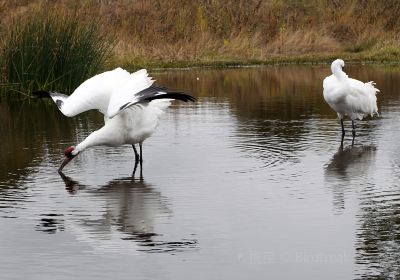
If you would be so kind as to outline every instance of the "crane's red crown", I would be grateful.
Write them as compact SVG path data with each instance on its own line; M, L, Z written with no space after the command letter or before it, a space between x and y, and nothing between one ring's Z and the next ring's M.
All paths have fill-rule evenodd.
M73 148L75 147L71 146L67 148L66 147L65 153L64 151L65 156L71 155L71 152L75 149Z

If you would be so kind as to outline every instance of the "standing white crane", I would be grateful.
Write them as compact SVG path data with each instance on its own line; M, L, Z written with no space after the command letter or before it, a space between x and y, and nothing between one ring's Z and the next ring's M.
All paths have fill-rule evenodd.
M343 72L344 62L342 59L337 59L332 62L331 69L333 74L325 78L323 82L323 92L324 98L331 108L336 111L341 123L342 131L342 141L345 134L343 119L346 115L352 120L352 134L354 139L356 134L355 129L354 120L357 119L361 120L368 115L374 116L375 114L378 115L377 101L376 94L380 91L375 87L373 82L364 83L355 79L349 78L345 72Z
M88 110L97 109L104 115L104 126L93 132L85 139L77 145L68 147L64 152L65 157L58 171L61 172L64 167L81 152L93 146L101 145L110 146L117 146L125 144L131 144L135 154L135 170L139 160L142 167L142 142L154 133L159 123L159 117L170 104L171 99L195 102L195 98L182 92L172 91L166 88L153 85L154 82L145 69L132 73L118 68L97 75L85 81L69 96L55 92L39 91L32 93L38 98L51 97L63 114L69 118ZM140 155L134 145L139 143Z

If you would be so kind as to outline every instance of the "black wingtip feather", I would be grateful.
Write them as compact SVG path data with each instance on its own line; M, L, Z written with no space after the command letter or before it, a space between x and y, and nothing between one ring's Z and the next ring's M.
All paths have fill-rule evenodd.
M149 102L153 100L160 99L173 99L182 101L187 102L189 101L194 102L197 100L195 97L179 92L168 92L168 93L160 95L152 96L149 97L145 99L145 100Z
M32 96L38 98L49 98L51 97L49 92L43 90L39 90L39 91L32 92Z
M153 100L160 99L173 99L182 101L187 102L189 101L194 102L196 101L196 98L187 94L186 94L181 91L177 91L171 90L165 87L155 86L157 85L153 85L136 94L139 98L139 102L141 101L145 101L149 102Z
M130 104L130 102L129 102L125 104L120 107L119 110L120 112L122 110Z

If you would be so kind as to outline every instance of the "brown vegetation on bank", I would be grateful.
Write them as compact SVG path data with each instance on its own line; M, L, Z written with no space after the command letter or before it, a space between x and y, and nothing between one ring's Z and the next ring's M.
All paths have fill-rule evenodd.
M330 58L340 54L345 57L378 60L400 60L400 1L392 0L259 0L124 0L117 1L97 0L78 1L22 0L0 0L0 15L1 33L7 32L7 26L16 19L23 21L25 15L35 9L53 9L78 12L89 18L101 19L101 29L114 36L116 44L111 63L127 66L143 65L178 66L180 62L211 64L216 61L247 63L284 59L289 60L310 60Z

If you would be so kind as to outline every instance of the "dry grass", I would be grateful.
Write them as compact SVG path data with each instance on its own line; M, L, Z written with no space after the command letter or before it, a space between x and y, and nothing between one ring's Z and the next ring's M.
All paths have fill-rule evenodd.
M363 58L400 60L397 51L400 47L400 0L342 0L193 0L131 0L109 1L103 0L71 1L63 0L57 1L35 0L31 1L13 0L0 0L0 25L6 27L14 17L22 18L33 8L45 3L45 7L56 7L60 10L78 10L88 16L102 20L102 30L115 34L117 41L111 63L131 66L170 65L178 61L188 61L207 64L216 61L263 61L283 57L328 57L338 54L343 54L349 57Z

